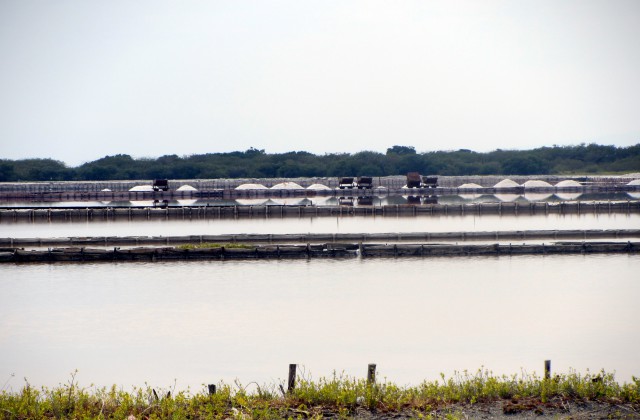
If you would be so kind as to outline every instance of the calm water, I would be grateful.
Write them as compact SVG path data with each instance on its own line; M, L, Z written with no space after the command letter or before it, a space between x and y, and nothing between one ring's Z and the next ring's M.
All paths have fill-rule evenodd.
M283 198L195 199L182 199L170 200L167 204L171 206L207 206L282 205L325 205L334 206L347 204L355 206L372 206L439 203L444 204L517 202L523 204L531 202L558 202L579 200L591 202L596 201L600 202L636 200L640 198L640 192L592 193L578 193L570 192L560 193L490 194L469 194L429 196L410 196L411 192L407 190L407 195L372 195L368 201L354 197L349 201L345 196L341 202L340 197L319 196L315 197ZM60 202L44 201L0 201L0 207L43 207L47 208L62 207L84 207L133 206L154 206L153 199L143 201L64 201ZM349 192L342 192L346 197Z
M179 221L169 220L90 222L77 221L73 222L4 222L0 224L0 237L54 237L77 236L161 236L233 234L250 233L309 233L420 232L522 230L583 229L640 229L640 214L585 214L561 215L555 214L543 215L476 215L379 217L363 216L284 218L285 219L272 218L190 220Z
M640 255L579 256L544 256L318 261L193 262L26 265L0 265L0 380L15 374L8 387L19 389L25 376L33 385L52 385L69 380L69 373L78 368L81 384L170 386L176 378L178 387L200 390L202 384L238 378L242 382L274 382L286 377L288 363L300 363L315 377L331 374L333 370L363 377L368 363L378 363L380 375L403 384L417 384L423 379L437 379L440 372L486 367L497 373L541 372L544 359L551 359L553 370L616 370L618 380L629 381L632 375L640 376L640 331L637 322L640 317Z

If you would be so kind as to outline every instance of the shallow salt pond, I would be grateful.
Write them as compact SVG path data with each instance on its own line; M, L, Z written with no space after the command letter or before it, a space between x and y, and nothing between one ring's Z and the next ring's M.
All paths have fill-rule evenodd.
M538 215L478 215L472 214L462 215L379 216L343 216L309 217L219 219L197 220L138 220L98 221L14 222L6 221L0 224L0 237L7 238L38 237L97 236L167 236L268 233L362 233L427 232L459 232L532 230L640 229L640 213L627 214L611 213L613 214L574 214L562 215L558 214Z
M171 387L201 389L202 384L220 381L271 383L286 378L288 363L300 363L311 377L331 375L334 370L364 378L368 363L377 363L380 376L401 384L414 384L465 369L473 371L483 366L498 374L542 372L544 359L552 359L552 370L566 372L569 368L616 371L618 380L627 381L639 374L640 332L638 328L640 287L640 255L561 255L537 256L308 261L255 261L0 265L0 378L16 373L6 388L19 389L25 376L32 385L54 385L69 380L69 373L77 369L80 385L144 385Z

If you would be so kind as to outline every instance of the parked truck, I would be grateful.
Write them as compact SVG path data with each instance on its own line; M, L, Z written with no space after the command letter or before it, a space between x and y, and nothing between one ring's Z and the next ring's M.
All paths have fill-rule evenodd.
M357 188L360 189L372 189L373 187L373 178L368 176L359 176L357 180Z
M422 176L417 172L409 172L406 177L406 188L436 188L438 185L438 176Z
M424 188L436 188L438 185L438 177L436 176L423 176L422 179L422 183Z
M350 189L354 188L354 178L352 177L341 177L339 183L339 189Z
M153 190L156 191L168 191L169 189L168 180L166 179L155 179L153 183Z
M422 186L422 179L419 173L417 172L408 172L406 178L406 187L409 188L421 188Z

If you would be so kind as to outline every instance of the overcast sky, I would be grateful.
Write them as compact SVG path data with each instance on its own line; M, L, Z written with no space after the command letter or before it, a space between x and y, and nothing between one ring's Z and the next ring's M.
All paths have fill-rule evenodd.
M204 1L124 0L0 0L0 158L52 157L74 166L107 155L126 153L138 158L245 150L252 146L270 153L303 150L315 153L381 151L395 144L414 146L419 152L465 148L483 151L595 142L623 146L640 143L640 0L385 1L365 0Z

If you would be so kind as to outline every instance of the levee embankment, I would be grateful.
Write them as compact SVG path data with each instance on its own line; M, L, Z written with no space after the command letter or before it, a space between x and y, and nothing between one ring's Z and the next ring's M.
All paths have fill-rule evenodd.
M531 202L527 203L509 202L495 202L460 204L389 205L377 206L302 206L298 205L224 206L145 207L104 207L0 208L0 222L25 220L49 222L75 220L132 220L161 219L174 220L207 219L250 218L254 217L269 218L331 216L384 216L492 214L496 215L511 214L563 214L636 213L640 212L640 200L625 201L591 202Z
M280 234L236 234L214 235L164 236L118 236L39 238L0 238L0 247L16 248L28 246L35 247L76 247L89 246L93 247L134 246L148 245L155 246L191 244L195 246L208 243L223 244L227 243L258 244L274 244L278 243L301 244L326 242L331 243L342 243L346 242L365 243L374 241L393 242L418 242L431 243L435 241L469 241L528 241L577 239L582 240L640 238L640 229L627 229L623 230L534 230L512 231L463 232L418 232L396 233L334 233Z
M561 242L546 244L503 245L499 244L478 245L440 244L364 244L360 243L305 245L258 245L239 248L213 247L209 248L145 247L126 249L110 249L78 247L35 250L0 248L0 263L70 262L121 261L205 260L252 259L337 258L415 257L443 257L521 255L627 253L640 253L640 242L628 242Z

